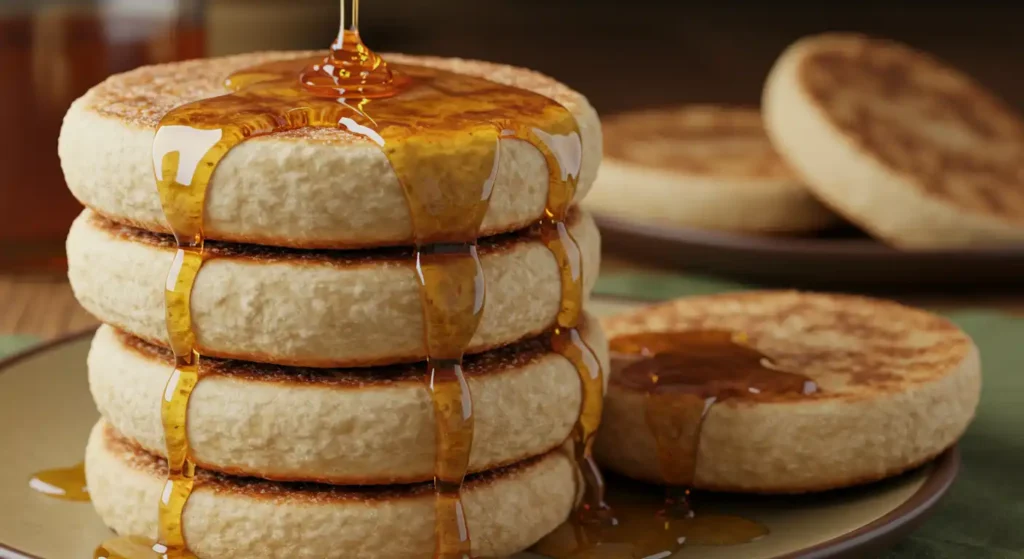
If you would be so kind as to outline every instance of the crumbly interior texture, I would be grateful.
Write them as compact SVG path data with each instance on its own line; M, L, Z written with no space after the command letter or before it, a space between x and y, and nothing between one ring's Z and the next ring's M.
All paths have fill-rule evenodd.
M308 128L251 139L234 148L220 163L208 189L204 221L206 238L266 245L305 248L349 248L412 244L412 224L402 189L385 155L375 143L342 129ZM70 190L84 205L111 218L153 231L169 232L153 180L152 143L160 118L174 106L227 93L222 83L233 72L265 62L313 55L309 52L267 52L144 67L106 79L73 104L65 118L58 146L65 177ZM548 77L526 69L480 61L385 54L394 63L417 64L478 76L545 95L563 105L577 119L583 148L583 162L576 199L583 199L592 184L602 157L601 127L596 113L584 96ZM501 141L499 166L482 232L487 236L528 226L544 215L549 177L545 160L535 148L520 140Z
M190 447L195 461L203 468L226 473L290 481L318 481L339 484L383 484L431 481L434 472L435 434L433 407L425 381L425 363L366 369L305 369L206 359L201 362L202 379L190 398L187 424ZM474 435L469 468L473 473L538 456L562 444L570 435L581 403L578 373L569 361L552 351L545 339L535 339L468 358L464 365L474 405ZM90 387L100 413L123 435L155 455L163 455L165 446L161 410L162 392L173 369L169 353L104 326L97 333L88 358ZM607 345L596 319L588 317L581 331L607 370Z
M210 246L211 256L198 275L191 297L192 316L199 351L204 355L290 365L322 367L378 365L425 360L423 314L414 257L407 251L365 251L325 252L277 251L249 246ZM171 239L116 226L86 211L73 224L67 245L70 281L79 302L100 320L153 343L167 345L164 304L165 278L175 253ZM560 306L562 276L554 256L538 237L513 235L481 244L481 262L486 280L486 299L480 325L468 349L472 354L538 335L553 325ZM585 300L596 279L600 262L600 236L592 219L586 213L576 213L568 228L581 246Z
M200 557L224 559L355 559L432 558L434 547L434 496L429 484L375 488L279 483L217 475L200 470L197 476L196 486L183 515L183 529L191 550ZM468 479L462 496L475 557L505 557L526 548L565 521L573 506L576 488L573 463L567 450L559 449L534 459ZM105 523L118 533L157 537L157 507L166 475L166 463L137 448L101 421L93 430L86 451L86 476L92 501Z
M767 493L794 493L826 490L879 480L924 463L952 445L962 434L973 417L980 395L981 377L978 350L970 338L945 318L897 304L863 297L786 292L749 292L678 300L604 320L608 338L632 332L719 329L746 333L754 347L769 357L778 369L806 375L820 387L815 394L758 394L713 404L705 419L699 444L695 488L723 491ZM628 476L660 483L656 443L645 421L645 395L618 383L613 372L595 452L604 466Z

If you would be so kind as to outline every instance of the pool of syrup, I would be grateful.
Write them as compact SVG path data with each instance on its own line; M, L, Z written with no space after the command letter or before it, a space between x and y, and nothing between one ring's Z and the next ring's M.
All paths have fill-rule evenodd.
M586 500L571 518L531 550L554 559L666 558L688 546L738 545L760 539L768 533L767 528L753 520L729 514L709 513L693 503L689 488L693 485L701 426L713 404L727 399L812 394L818 387L808 377L779 369L768 356L755 349L743 333L720 330L693 331L639 334L614 338L610 343L615 363L612 382L626 389L642 391L647 397L644 412L658 451L659 468L667 486L663 488L618 477L612 478L605 493L599 470L582 471L582 479L596 475L596 490L593 479L583 487L599 500L597 509ZM471 439L457 438L471 432L472 400L469 396L451 408L438 410L438 442L449 451L437 457L451 463L438 463L438 528L440 537L447 530L466 535L466 520L458 496L460 480L445 476L465 471L464 454L455 448L468 449ZM33 487L60 498L88 500L80 465L40 473L33 480ZM431 380L452 393L444 398L435 398L435 405L469 393L456 363L439 358L431 364ZM111 540L97 551L96 557L113 558L162 557L147 540L134 537ZM463 294L461 300L451 301L444 307L474 313L483 302ZM437 555L457 553L464 540L461 536L446 542L438 538ZM572 356L575 342L570 336L556 337L555 343L569 344L561 350L575 360L588 358L586 352ZM599 370L597 363L584 363L585 370ZM425 267L425 275L444 268ZM438 304L427 297L424 305Z
M85 478L84 463L79 463L71 467L50 469L38 472L29 479L29 486L36 491L45 495L62 500L85 502L90 500Z

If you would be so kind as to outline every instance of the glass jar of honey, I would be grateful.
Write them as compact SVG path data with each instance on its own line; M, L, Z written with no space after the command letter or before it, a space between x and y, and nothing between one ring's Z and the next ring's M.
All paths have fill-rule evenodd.
M203 56L205 51L204 0L3 0L0 4L0 273L19 272L61 273L64 269L64 240L71 222L82 209L65 187L57 153L57 141L63 116L72 101L109 75L144 65Z

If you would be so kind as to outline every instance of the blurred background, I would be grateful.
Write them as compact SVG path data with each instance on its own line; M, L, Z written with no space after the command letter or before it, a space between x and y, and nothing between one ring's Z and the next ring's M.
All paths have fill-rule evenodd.
M973 74L1013 104L1024 105L1024 75L1018 70L1024 42L1019 31L1018 6L1012 2L973 2L968 13L962 3L882 2L674 2L655 0L363 0L361 23L367 42L376 49L485 59L537 68L584 92L603 115L640 107L695 101L757 104L764 77L781 49L800 36L827 30L857 30L897 39L934 53ZM60 121L70 102L104 77L146 63L264 49L324 48L336 33L338 0L0 0L0 120L6 129L0 143L0 270L63 273L63 236L78 207L63 184L55 148Z
M1012 103L1024 105L1024 74L1018 71L1024 42L1019 31L1018 6L1013 2L973 2L969 13L961 2L867 2L673 2L657 0L363 0L361 24L366 41L376 49L485 59L531 67L552 75L587 94L602 115L640 107L695 101L757 104L763 80L778 52L799 36L827 30L857 30L897 39L934 53L968 71ZM338 0L0 0L0 120L5 127L0 143L0 271L63 272L63 237L78 208L63 184L55 147L60 121L70 102L107 75L148 63L266 49L323 48L337 32Z
M769 3L726 0L699 2L641 0L362 0L361 28L367 43L377 50L479 58L536 68L585 93L603 116L638 108L697 102L758 104L764 77L783 48L803 35L830 30L854 30L895 39L931 52L967 71L1015 106L1024 108L1024 73L1020 72L1024 41L1019 29L1019 2L930 3L903 1L833 2L776 1ZM74 304L64 282L64 239L70 223L81 209L63 183L55 146L62 117L72 101L108 75L151 63L264 49L323 49L337 33L338 0L0 0L0 243L0 302L13 302L27 292L44 304ZM36 289L40 281L53 282L54 290ZM22 289L26 281L35 285L29 292Z

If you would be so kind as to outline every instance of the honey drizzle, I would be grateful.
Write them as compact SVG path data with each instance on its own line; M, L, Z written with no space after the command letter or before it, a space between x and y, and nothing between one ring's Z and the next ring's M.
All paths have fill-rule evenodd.
M690 489L695 483L703 426L713 406L723 401L738 398L778 398L806 396L818 390L816 383L802 375L779 369L770 358L752 346L745 333L722 330L695 330L676 332L648 332L618 337L609 342L613 354L629 360L617 374L616 381L626 389L643 391L645 398L645 421L655 442L659 469L666 486L664 505L658 513L661 522L636 523L635 531L647 532L645 536L624 538L647 546L645 553L660 549L673 553L685 544L712 545L735 545L755 540L767 534L767 528L753 521L733 515L695 513L690 502Z
M701 432L708 413L716 403L733 398L780 397L807 395L817 390L816 384L805 376L778 369L769 358L752 347L744 334L720 330L655 333L648 332L614 338L610 343L614 362L619 365L613 381L626 390L640 391L645 397L645 421L651 435L655 440L658 466L666 487L662 498L633 482L622 480L612 486L607 497L614 514L610 522L585 523L577 519L562 526L539 542L534 551L556 559L586 559L604 557L668 557L688 545L735 545L755 540L767 534L767 529L759 523L734 515L695 513L691 506L689 489L694 484Z
M582 146L575 120L565 108L542 95L459 74L415 66L388 65L361 42L356 25L358 0L354 0L352 24L342 30L326 59L287 60L268 63L236 73L226 83L232 93L178 107L163 117L154 140L154 161L165 217L180 246L167 285L168 334L178 364L165 392L163 413L171 470L160 511L160 540L154 550L166 556L188 556L180 517L192 488L194 465L189 457L185 420L189 395L197 382L198 355L189 309L190 292L203 262L203 212L207 187L219 163L233 148L249 138L307 127L340 127L376 143L387 156L403 188L412 220L424 321L424 340L428 361L427 383L435 410L436 557L446 559L470 558L471 539L459 494L467 471L473 438L472 398L462 370L462 357L479 324L485 298L484 278L476 243L498 169L499 141L504 137L524 140L540 149L548 164L550 188L546 215L537 228L562 268L563 298L552 343L578 367L584 380L583 419L577 429L577 450L599 489L604 487L589 452L600 415L601 373L599 364L576 330L582 301L582 267L580 251L563 223L578 179ZM112 547L138 547L137 537ZM393 96L408 89L408 96Z
M582 314L584 285L582 255L579 245L568 230L564 221L574 199L582 162L582 142L574 121L572 130L562 130L560 134L552 135L536 130L519 130L517 136L525 139L540 150L546 159L549 175L549 189L544 218L538 223L542 238L559 266L561 278L560 306L552 336L552 347L570 361L577 370L581 388L581 406L573 432L574 454L582 481L583 493L577 513L583 522L607 522L611 511L604 500L605 486L602 474L593 457L592 450L594 439L601 420L604 391L603 372L596 356L580 335L578 328Z
M30 488L44 495L54 498L63 500L85 502L90 500L85 478L84 463L79 463L71 467L51 469L38 472L31 477L29 483Z
M723 330L697 330L677 332L643 333L619 337L611 341L612 352L642 356L639 360L626 365L618 376L620 383L646 393L645 420L656 443L660 473L669 487L686 487L693 485L696 472L701 430L708 413L716 403L727 399L792 394L808 395L817 391L817 385L805 376L778 369L768 357L750 345L748 337L742 333Z
M435 420L435 458L434 477L435 499L435 557L442 559L469 559L471 555L471 542L467 520L461 499L461 488L468 469L474 431L474 422L472 396L462 368L463 355L477 329L485 300L485 281L474 238L471 244L435 244L417 248L417 269L420 280L428 357L426 381L431 394ZM486 204L487 198L481 198L481 204Z

